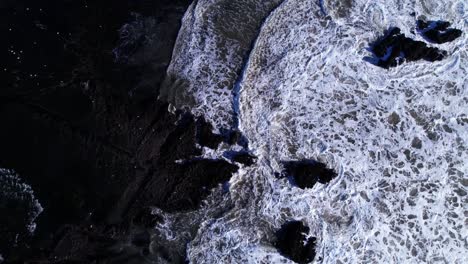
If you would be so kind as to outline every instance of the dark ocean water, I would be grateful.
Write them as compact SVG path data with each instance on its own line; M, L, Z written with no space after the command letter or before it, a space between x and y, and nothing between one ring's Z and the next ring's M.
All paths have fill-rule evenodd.
M0 250L0 254L10 260L45 259L49 258L60 240L71 230L110 222L108 216L113 210L125 189L135 176L136 166L132 156L139 142L144 127L152 125L158 86L171 55L171 51L187 1L0 1L0 58L0 79L2 84L0 90L0 167L14 170L31 189L44 210L36 220L37 226L33 236L21 236L19 241L9 241L7 237L2 237L9 246ZM143 59L136 58L130 63L117 60L113 51L121 45L121 28L128 23L135 23L137 17L142 20L151 18L153 29L158 30L157 56ZM125 56L132 57L135 50L147 47L144 39L134 40L135 49L127 51Z

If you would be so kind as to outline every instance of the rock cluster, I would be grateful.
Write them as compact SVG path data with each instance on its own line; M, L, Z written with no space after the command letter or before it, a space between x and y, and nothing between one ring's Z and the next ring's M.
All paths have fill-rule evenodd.
M458 29L449 28L451 24L446 21L431 21L417 20L417 29L421 35L422 35L429 41L434 43L441 44L452 41L458 38L462 35L462 31Z
M447 51L441 50L435 47L430 47L424 42L411 39L402 34L400 29L395 27L388 30L384 36L371 45L371 51L375 54L374 63L378 66L387 69L391 67L395 67L405 62L424 60L432 62L444 59L447 55ZM428 42L440 44L452 41L456 39L462 35L462 31L458 29L450 28L451 23L444 21L431 21L417 20L417 30Z
M389 30L385 36L377 41L371 48L372 51L377 58L376 64L381 67L387 69L391 67L395 67L406 61L411 61L424 60L433 62L434 61L439 61L445 58L447 52L434 47L428 47L427 44L421 41L416 41L403 35L398 27Z

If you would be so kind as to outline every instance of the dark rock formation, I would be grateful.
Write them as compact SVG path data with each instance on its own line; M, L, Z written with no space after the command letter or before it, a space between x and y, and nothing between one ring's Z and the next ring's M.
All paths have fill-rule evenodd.
M198 208L201 202L209 193L212 188L229 180L232 174L239 168L222 159L216 160L195 158L201 154L201 149L195 145L199 142L200 119L196 119L192 114L182 112L177 115L181 116L175 125L165 127L168 133L161 146L148 144L143 147L149 151L144 158L147 162L148 166L139 188L131 190L138 195L129 209L136 212L141 208L149 206L157 206L166 211L172 212L177 211L193 210ZM203 142L219 142L219 136L205 130ZM156 131L151 138L161 138L160 132ZM211 127L208 123L202 121L203 126ZM159 152L154 151L159 148Z
M215 148L219 144L221 135L211 133L209 124L181 111L174 114L168 112L169 104L156 100L160 84L170 60L182 17L190 1L181 0L145 1L113 1L85 2L63 1L35 2L19 0L0 5L0 33L6 37L0 44L5 70L0 71L2 82L0 90L0 166L14 169L33 189L44 210L36 220L37 226L34 237L16 247L0 251L7 262L72 263L145 263L147 252L147 237L135 237L132 226L140 228L137 234L144 234L144 228L151 228L161 220L145 211L152 206L159 206L168 211L196 209L212 188L228 180L237 167L224 160L202 160L195 158L201 151L199 145ZM138 39L123 38L119 31L125 23L146 30ZM139 16L133 17L130 12L139 12Z
M375 62L376 65L386 69L400 65L405 61L411 61L424 60L433 62L434 61L438 61L444 59L448 52L432 47L428 47L426 43L420 41L416 41L401 34L399 28L391 28L385 35L385 36L378 40L371 46L371 50L376 57Z
M197 121L197 138L198 142L201 146L205 146L212 149L217 149L218 145L224 140L224 136L217 134L212 133L213 128L211 124L207 123L204 119L205 118L200 117Z
M191 114L187 113L181 113L178 121L177 122L176 126L172 126L173 130L168 134L166 140L160 148L159 158L161 163L172 163L178 160L184 159L188 159L192 157L197 156L201 154L201 150L196 145L197 141L196 134L196 128L197 130L196 122L194 118Z
M229 159L235 162L237 162L247 166L250 166L256 162L257 158L257 157L246 151L229 151L225 153L224 152L224 156Z
M420 34L426 39L431 42L439 44L450 42L458 38L462 35L462 31L458 29L450 28L451 23L444 21L431 21L417 20L417 29Z
M281 175L283 177L287 177L291 182L293 184L301 188L312 188L315 184L317 182L324 184L329 182L338 175L334 171L334 170L327 168L325 164L316 161L310 160L304 160L300 161L293 161L283 162L284 170Z
M301 221L292 221L284 224L282 226L277 232L276 235L277 240L275 245L279 252L284 256L298 263L308 263L314 260L316 254L315 250L316 244L316 237L311 237L307 238L309 231L309 227L305 226Z

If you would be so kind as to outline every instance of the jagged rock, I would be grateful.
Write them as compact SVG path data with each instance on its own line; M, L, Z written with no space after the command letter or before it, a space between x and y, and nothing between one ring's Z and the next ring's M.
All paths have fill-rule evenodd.
M217 149L218 145L223 141L223 136L221 135L215 134L212 132L213 128L212 125L207 122L206 122L204 118L201 117L197 119L197 138L198 142L200 145L205 146L212 149Z
M284 256L298 263L308 263L314 260L316 254L315 250L316 244L316 237L311 237L307 238L309 231L309 227L305 226L301 221L291 221L282 225L282 227L276 232L276 236L277 240L275 245L279 252Z
M221 131L224 137L224 142L225 142L230 145L234 145L237 144L245 149L249 148L248 147L248 141L246 137L238 130L229 130L225 129Z
M302 160L300 161L293 161L283 162L284 170L281 175L283 177L287 177L295 185L301 188L312 188L315 184L317 182L324 184L329 182L338 175L336 173L334 170L327 168L325 164L316 161L310 160Z
M247 166L250 166L256 162L257 158L254 156L246 152L240 152L237 156L236 154L233 158L233 161L243 164Z
M458 38L462 35L462 31L458 29L450 28L449 27L451 24L445 21L431 21L417 20L417 29L421 35L431 42L439 44L450 42Z
M256 162L257 158L257 157L246 151L229 151L224 154L224 156L227 158L235 162L237 162L247 166L250 166Z
M426 43L420 41L416 41L401 34L399 28L391 28L385 35L385 36L378 40L372 45L371 49L377 58L376 65L386 69L400 65L405 61L411 61L424 60L433 62L434 61L438 61L444 59L448 52L432 47L428 47Z
M171 163L177 160L188 158L200 155L201 151L196 145L197 138L196 137L196 132L197 126L194 118L192 114L187 113L183 113L177 123L175 127L166 139L160 150L160 154L161 162L166 162Z
M184 12L190 3L190 0L134 1L103 1L86 3L54 0L42 3L20 0L1 3L0 20L5 25L13 23L10 34L7 26L0 29L1 33L8 36L8 40L0 43L2 52L6 52L13 47L22 53L20 62L8 52L2 71L5 80L0 91L0 118L2 122L0 133L0 164L16 170L32 188L45 210L37 219L37 229L31 243L20 243L10 255L0 250L8 263L40 262L44 263L55 262L54 253L77 263L107 262L101 260L114 257L116 253L102 250L127 237L126 225L141 209L129 210L139 197L139 191L146 182L160 175L148 173L155 166L173 165L176 158L183 158L200 153L195 144L195 123L191 117L186 127L174 125L180 116L168 113L168 104L156 100L160 83L165 75ZM147 36L130 45L137 48L126 54L128 63L115 60L113 51L128 39L119 38L119 30L127 22L134 26L132 12L139 12L143 20L150 15L151 29L158 38ZM116 222L123 226L110 233L103 231ZM121 262L130 263L133 256L129 255ZM158 220L142 220L144 226ZM0 221L7 220L3 216L8 214L1 211ZM0 234L0 244L6 238ZM162 182L157 188L165 189ZM94 231L87 230L92 225Z

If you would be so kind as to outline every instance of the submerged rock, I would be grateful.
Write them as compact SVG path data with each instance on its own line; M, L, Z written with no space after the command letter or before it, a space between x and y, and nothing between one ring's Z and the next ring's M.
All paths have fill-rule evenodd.
M445 21L429 21L417 20L417 29L421 35L422 35L428 40L434 43L440 44L453 41L458 38L462 35L462 31L458 29L450 28L449 27L451 24Z
M301 161L289 161L284 163L284 170L282 174L283 177L288 177L291 182L301 188L312 188L315 184L317 182L324 184L329 182L338 175L336 173L334 170L327 168L325 164L316 161L310 160L303 160Z
M387 69L391 67L395 67L406 61L411 61L424 60L433 62L434 61L439 61L445 58L448 52L432 47L428 47L426 43L409 38L402 34L399 28L393 28L388 31L385 36L378 40L372 45L371 49L377 58L375 64L380 67Z
M284 224L282 226L276 233L277 240L275 245L279 252L284 256L298 263L308 263L314 260L316 254L315 250L316 244L316 237L307 237L309 231L309 227L305 226L301 221L292 221Z

